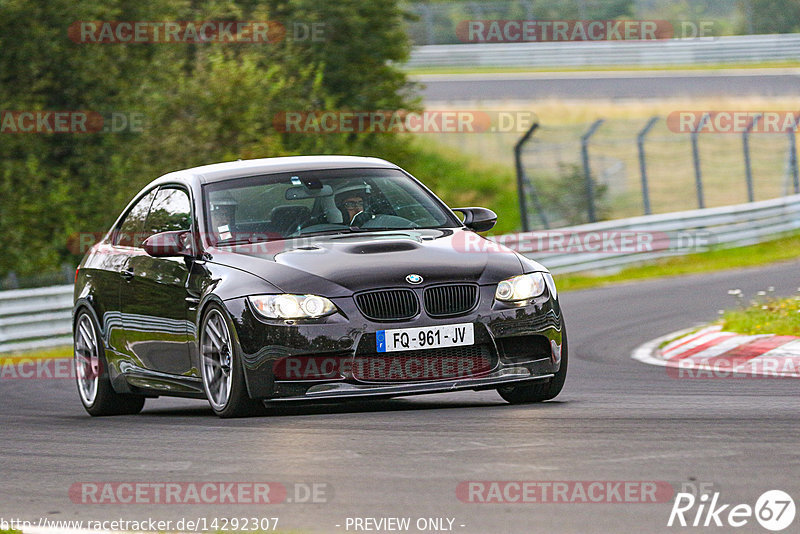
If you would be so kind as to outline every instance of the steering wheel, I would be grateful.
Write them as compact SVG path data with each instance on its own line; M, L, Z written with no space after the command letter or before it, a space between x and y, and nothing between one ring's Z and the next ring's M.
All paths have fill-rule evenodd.
M419 224L404 217L394 215L382 214L377 214L372 216L359 225L359 227L366 228L378 228L385 227L389 229L410 229L419 228ZM356 216L359 217L360 214Z
M292 235L296 234L305 228L321 224L329 224L327 217L325 213L318 213L320 214L313 215L308 219L298 224Z
M357 214L353 218L351 222L350 220L349 226L354 227L361 227L369 221L376 217L368 210L364 210Z

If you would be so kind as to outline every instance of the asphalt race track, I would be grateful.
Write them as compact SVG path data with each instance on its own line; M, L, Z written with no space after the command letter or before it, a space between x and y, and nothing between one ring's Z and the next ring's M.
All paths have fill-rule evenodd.
M627 99L689 97L694 98L724 96L759 96L763 97L800 96L800 69L769 69L753 70L731 69L732 70L595 72L483 74L423 75L411 77L423 85L421 93L426 101L455 101L530 100L550 98L575 99Z
M644 282L561 295L570 333L570 371L564 392L554 401L534 406L509 406L494 392L462 393L330 406L282 407L266 417L235 420L217 420L202 401L149 400L142 415L92 419L84 413L71 380L1 380L0 517L37 520L147 518L280 517L279 529L344 533L347 517L454 518L453 531L466 533L607 532L696 532L710 529L666 527L672 503L642 504L472 504L459 501L455 488L462 481L666 481L678 490L682 484L712 484L724 503L752 505L764 490L780 489L800 500L799 382L795 380L682 380L668 377L664 369L631 360L632 349L651 338L715 318L718 309L734 304L726 290L739 287L747 296L773 285L779 295L795 294L800 283L800 261L762 268ZM236 505L89 505L72 503L67 492L73 483L90 482L242 481L327 484L327 504ZM753 520L738 532L766 532Z

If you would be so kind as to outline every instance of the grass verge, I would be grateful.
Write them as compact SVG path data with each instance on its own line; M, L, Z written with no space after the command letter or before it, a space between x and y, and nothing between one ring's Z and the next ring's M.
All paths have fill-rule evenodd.
M800 255L800 233L755 245L729 249L715 249L705 252L660 260L651 264L629 267L611 275L568 274L555 277L560 292L606 286L616 283L655 278L717 271L762 265L782 261L797 259ZM544 257L539 259L546 266L548 261Z
M661 349L667 345L678 339L683 338L690 336L694 334L706 326L702 326L698 327L683 332L682 334L669 337L665 339L659 343L658 348Z
M728 311L723 314L722 319L723 330L749 335L771 333L769 334L800 336L800 297L792 297L784 299L770 299L763 302L757 302L747 308Z
M13 352L0 354L0 359L12 359L22 357L32 359L50 359L71 358L73 355L73 350L71 345L28 351Z

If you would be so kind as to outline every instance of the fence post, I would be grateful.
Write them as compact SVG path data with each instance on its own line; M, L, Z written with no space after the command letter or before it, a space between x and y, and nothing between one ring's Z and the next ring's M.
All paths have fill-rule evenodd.
M640 170L644 212L645 216L651 214L651 210L647 177L646 164L646 159L644 147L644 141L646 136L659 119L657 116L655 116L650 118L650 119L643 129L638 133L637 140Z
M514 147L514 153L517 181L518 199L522 226L522 230L526 232L530 231L530 226L527 207L527 192L530 191L531 196L534 206L545 229L549 229L549 224L541 205L534 184L527 179L522 162L522 148L539 126L538 121L534 121L530 128L525 133L517 142Z
M63 263L61 266L61 272L64 279L64 283L69 284L73 283L75 279L75 268L68 263Z
M589 222L596 222L596 217L594 199L594 186L591 175L588 148L589 139L603 123L604 119L597 119L581 137L581 149L585 182L587 201L587 211Z
M10 271L2 282L3 289L15 289L19 288L19 283L17 275L14 271Z
M421 7L424 13L422 17L425 29L425 38L427 42L424 44L433 45L437 44L434 35L434 24L432 12L432 8L428 4L422 3L417 3L415 7Z
M710 116L706 113L702 118L696 129L691 134L691 139L695 176L698 206L701 210L705 207L702 180L702 176L698 143L698 135L700 130L704 127L705 123L709 120Z
M796 144L796 137L795 132L800 124L800 115L794 120L794 126L787 131L789 146L789 160L790 170L792 174L794 194L800 194L800 177L798 171L798 160Z
M755 126L762 115L760 113L755 115L753 119L743 133L742 141L743 143L743 149L745 168L747 190L749 202L754 202L754 190L752 176L749 141L749 134Z

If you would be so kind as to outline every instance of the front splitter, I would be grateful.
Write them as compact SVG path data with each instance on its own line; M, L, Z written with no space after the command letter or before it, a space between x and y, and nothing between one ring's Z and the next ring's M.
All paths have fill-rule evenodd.
M515 385L544 380L552 379L554 374L533 375L525 368L507 368L482 377L461 379L446 381L406 383L394 385L382 385L339 383L320 384L311 387L304 395L266 399L267 403L278 402L307 401L321 399L337 399L397 396L440 393L464 390L473 390L492 389L508 385Z

